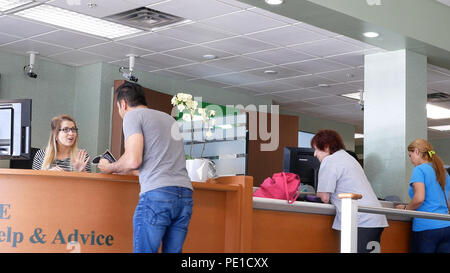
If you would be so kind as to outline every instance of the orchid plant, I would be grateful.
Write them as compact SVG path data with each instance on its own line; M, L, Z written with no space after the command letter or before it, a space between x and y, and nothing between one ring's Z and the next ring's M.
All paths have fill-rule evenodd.
M204 151L207 140L207 138L212 136L211 129L214 125L215 120L211 118L216 114L214 110L208 110L204 108L198 108L198 102L193 100L192 94L181 93L177 93L171 100L172 105L177 107L178 111L183 113L182 119L191 122L191 139L190 152L188 156L187 154L187 159L192 159L192 153L194 136L193 123L194 119L194 115L197 111L201 115L203 123L207 130L204 143L202 149L201 158L203 155Z

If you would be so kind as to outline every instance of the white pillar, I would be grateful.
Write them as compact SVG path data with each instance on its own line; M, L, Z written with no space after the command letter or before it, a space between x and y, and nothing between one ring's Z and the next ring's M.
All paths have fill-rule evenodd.
M357 243L358 233L357 235L358 227L357 217L358 207L357 200L362 198L362 196L358 194L347 194L339 194L338 198L342 199L341 206L341 253L357 253Z
M412 168L407 152L407 147L411 141L417 138L427 138L426 104L427 96L427 60L425 56L405 50L400 50L391 52L373 54L365 56L364 95L364 170L378 197L383 198L390 195L397 195L405 202L409 200L408 191L408 184Z

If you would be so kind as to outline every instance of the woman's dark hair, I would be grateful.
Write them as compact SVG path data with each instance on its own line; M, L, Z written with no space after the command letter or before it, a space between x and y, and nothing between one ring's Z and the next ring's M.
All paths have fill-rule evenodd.
M147 102L146 101L144 92L139 84L128 82L126 82L120 86L116 89L116 99L117 103L120 103L120 101L125 100L130 107L135 107L140 105L147 106Z
M316 133L316 135L312 138L311 142L311 146L317 148L322 151L325 151L327 147L328 147L330 154L330 155L342 149L345 149L345 146L341 137L336 131L332 130L321 130Z

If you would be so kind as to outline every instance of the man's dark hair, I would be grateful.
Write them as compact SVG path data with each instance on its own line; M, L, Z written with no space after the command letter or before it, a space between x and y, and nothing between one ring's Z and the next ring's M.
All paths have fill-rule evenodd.
M141 86L138 84L130 82L126 82L120 86L116 89L116 100L119 104L121 100L125 100L130 107L135 107L140 105L147 106L147 102L146 101L144 92Z

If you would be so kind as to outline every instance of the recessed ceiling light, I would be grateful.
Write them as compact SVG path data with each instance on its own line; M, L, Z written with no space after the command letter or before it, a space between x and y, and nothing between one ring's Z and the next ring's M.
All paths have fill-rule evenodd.
M203 58L209 60L215 59L218 57L216 55L210 54L206 54L202 56Z
M270 5L279 5L283 3L283 0L265 0L266 3Z
M428 128L441 131L450 131L450 125L444 125L442 126L432 126L428 127Z
M15 15L42 22L94 35L107 38L112 39L142 32L143 30L126 26L105 20L82 14L71 11L44 4L15 13Z
M427 117L431 119L446 119L450 118L450 109L434 105L427 103L426 106L427 113Z
M379 37L380 34L376 32L367 32L363 33L364 36L368 38L374 38Z
M278 73L277 71L273 70L265 70L264 73L270 75L274 75Z
M13 9L30 3L34 1L30 0L0 0L0 12L5 12L5 11Z

